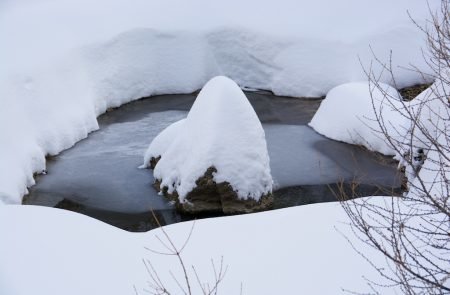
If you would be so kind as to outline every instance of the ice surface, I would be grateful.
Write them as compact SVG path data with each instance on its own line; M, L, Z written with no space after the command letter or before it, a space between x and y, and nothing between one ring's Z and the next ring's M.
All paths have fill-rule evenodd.
M264 128L271 162L271 170L276 188L303 185L320 185L333 184L342 181L356 181L362 184L377 185L385 187L395 187L399 185L397 172L390 166L385 166L378 161L369 152L357 147L330 140L318 134L308 126L288 125L275 125L265 124Z
M40 177L38 187L32 189L32 200L27 201L36 204L53 206L64 198L74 201L88 207L119 212L141 212L171 208L167 201L156 193L152 185L154 180L151 171L137 168L141 163L141 157L147 146L149 141L168 125L186 116L186 112L174 111L152 113L137 121L111 124L94 133L86 140L79 142L75 148L65 151L49 167L47 175Z
M27 204L53 206L64 198L88 207L109 211L134 214L156 210L170 210L174 208L162 196L158 195L151 185L154 181L152 170L136 169L142 162L142 155L150 141L171 123L183 118L188 114L183 111L169 111L150 113L144 113L149 108L146 103L153 109L158 108L155 97L146 101L138 102L126 106L122 109L107 114L101 120L103 128L91 134L88 139L81 141L48 163L48 174L39 177L37 185L31 188L31 195L27 196ZM305 125L270 124L263 124L270 158L270 166L276 189L296 185L325 185L335 183L341 180L350 180L357 179L364 184L395 187L399 185L395 169L389 166L383 166L369 153L357 147L327 139ZM176 105L173 101L184 101L176 97L163 99L167 108L172 108ZM261 110L261 103L256 103L255 107ZM262 113L262 117L268 119L273 118Z

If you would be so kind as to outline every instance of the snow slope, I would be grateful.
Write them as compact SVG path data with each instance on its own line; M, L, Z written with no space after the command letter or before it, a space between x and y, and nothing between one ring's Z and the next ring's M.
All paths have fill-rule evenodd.
M195 188L197 179L203 176L209 167L215 167L217 171L213 176L216 183L228 182L236 192L239 198L244 199L251 198L257 200L262 196L271 192L273 182L270 172L269 157L263 128L253 108L243 92L235 82L224 76L219 76L210 80L201 90L188 114L187 118L173 124L160 133L150 145L145 155L144 165L148 165L150 157L161 157L154 170L154 177L161 180L161 187L167 187L170 194L176 190L182 203L188 193Z
M219 294L239 294L241 281L243 285L243 294L341 294L343 288L362 293L370 291L362 276L370 279L378 278L376 271L350 247L343 234L358 246L359 242L351 232L346 215L341 206L335 203L325 203L239 216L197 220L192 235L182 255L193 283L193 294L199 294L194 275L191 271L191 265L195 265L200 277L205 280L212 280L211 258L219 265L221 255L228 268L223 284L219 290ZM134 294L133 284L141 294L146 294L143 289L148 287L145 282L149 278L142 262L143 258L149 259L161 278L173 294L179 294L180 290L169 274L170 269L178 279L183 277L175 257L155 254L144 250L144 246L157 251L166 251L156 237L164 238L159 229L144 233L129 233L82 215L52 208L29 206L1 206L0 211L0 235L5 243L0 243L0 294L5 295L53 295L106 294L113 295ZM176 245L182 246L193 223L186 222L164 227ZM382 264L384 260L366 247L364 253L369 257ZM395 288L382 289L382 294L395 294ZM379 204L383 204L383 198L376 198Z
M2 122L0 164L0 203L18 203L29 185L33 184L32 174L45 168L45 155L53 155L69 147L98 127L96 117L107 109L144 96L165 93L185 93L199 89L211 78L218 75L227 75L243 87L269 89L277 94L297 96L320 96L338 84L360 80L366 77L357 58L367 65L372 57L369 48L371 44L380 60L386 60L393 49L393 63L400 87L421 81L421 76L396 66L413 63L420 69L427 70L419 49L425 45L406 13L407 8L418 22L422 24L427 15L427 3L421 0L377 1L347 0L339 3L331 0L309 1L286 0L274 2L253 0L244 2L235 0L211 3L205 0L183 1L179 0L151 1L100 0L94 2L86 0L41 0L37 1L2 1L0 12L0 116ZM432 8L439 4L439 0L429 1Z

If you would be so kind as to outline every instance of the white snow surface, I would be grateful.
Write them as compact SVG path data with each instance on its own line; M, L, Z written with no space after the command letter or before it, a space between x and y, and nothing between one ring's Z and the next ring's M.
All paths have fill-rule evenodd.
M437 79L432 85L410 102L409 109L410 113L417 117L416 124L410 122L408 132L405 137L405 141L402 149L399 150L403 153L397 156L403 160L399 163L406 166L405 173L410 183L410 187L409 194L413 194L417 197L423 195L425 191L431 196L433 196L442 201L448 196L450 188L450 161L448 157L449 150L450 126L450 112L448 102L448 96L450 92L450 86L448 82L450 75L450 69L442 71L442 79ZM423 149L426 158L417 176L413 169L403 157L411 156L417 156L418 149ZM421 131L426 129L426 135Z
M144 164L139 168L148 168L150 163L151 158L156 158L162 155L167 149L178 135L184 132L185 124L186 119L184 118L173 123L168 126L155 137L150 144L146 151L144 155Z
M319 133L332 139L358 145L365 146L370 150L379 152L386 155L395 155L395 149L386 141L376 117L383 118L388 134L406 134L405 121L398 111L404 108L400 94L393 88L386 84L379 83L379 88L368 82L355 82L337 86L330 91L322 102L318 110L309 124L315 130Z
M270 166L264 130L253 108L243 92L235 82L224 76L219 76L210 80L202 89L196 99L186 119L176 122L168 127L158 135L150 145L145 155L145 166L151 157L161 157L154 170L154 177L161 180L161 187L167 187L169 192L177 191L181 203L187 194L195 188L197 179L204 175L209 167L213 167L218 171L213 174L214 180L218 183L227 182L233 187L239 198L244 199L250 198L258 200L262 196L272 191L273 181L270 172Z
M242 87L267 89L281 95L302 96L320 96L339 84L362 80L365 76L357 56L367 66L372 58L369 44L381 60L388 60L391 48L393 52L393 63L400 87L421 81L420 75L396 66L412 63L420 69L427 71L420 52L425 42L407 15L407 9L420 25L428 15L427 3L421 0L373 0L369 1L349 0L342 2L329 0L235 1L212 2L205 0L182 1L178 0L133 1L119 0L51 0L23 1L1 1L0 18L0 181L0 203L18 203L33 181L33 173L45 169L45 155L53 155L71 146L98 127L96 117L110 107L114 107L141 97L155 94L192 92L200 88L211 78L218 75L227 75ZM441 1L433 0L428 3L433 10Z
M342 288L365 294L371 291L363 277L379 282L377 272L353 250L344 236L348 237L357 247L361 247L360 241L355 238L347 224L348 218L339 203L324 203L238 216L199 220L195 222L193 233L182 255L192 281L193 294L200 294L191 265L194 265L202 280L212 281L211 258L218 267L222 256L228 268L224 281L219 290L219 294L239 294L241 282L243 294L346 294ZM182 282L183 275L175 257L156 254L145 250L144 246L156 251L167 252L156 237L166 241L159 229L143 233L128 233L86 216L68 211L45 207L12 205L0 207L0 235L5 242L0 243L0 294L5 295L25 295L34 294L57 295L104 294L113 295L134 294L133 284L140 294L147 294L143 290L149 277L141 260L148 258L172 294L182 293L171 277L169 271ZM193 222L186 222L164 227L178 247L182 247ZM385 259L366 246L364 252L372 261L383 265ZM380 290L382 294L400 294L399 290L391 287ZM382 204L385 198L372 198Z

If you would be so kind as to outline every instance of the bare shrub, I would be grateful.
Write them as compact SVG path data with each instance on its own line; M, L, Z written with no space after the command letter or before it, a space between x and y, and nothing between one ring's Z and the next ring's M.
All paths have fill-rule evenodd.
M374 293L383 293L383 287L397 286L406 294L450 294L450 209L449 205L450 173L450 39L450 0L442 0L439 12L430 10L430 18L425 26L416 25L421 29L428 42L428 50L423 52L423 57L431 69L430 73L421 73L426 81L434 80L433 84L412 101L402 101L401 104L393 103L393 98L385 91L380 82L381 73L376 73L370 68L365 70L370 83L371 91L378 89L385 94L381 102L372 96L372 105L379 128L378 133L395 150L400 169L405 172L407 192L400 197L377 198L348 200L342 204L350 219L353 232L366 245L376 250L384 256L386 264L381 264L368 258L364 253L364 249L357 249L389 284L382 285L374 281L369 282ZM389 73L392 85L397 86L390 61L384 62L375 58L375 62L383 68L384 74ZM385 119L382 114L383 107L394 109L398 114L399 122L392 122Z
M173 282L169 283L161 278L161 273L152 263L150 259L143 259L143 263L148 275L147 287L142 290L147 294L161 295L180 294L190 295L195 294L193 290L193 284L197 284L203 295L217 295L221 284L229 267L224 265L223 256L218 263L211 259L211 271L214 277L211 282L202 280L195 266L187 267L182 255L185 248L188 244L194 229L195 223L194 221L187 237L182 246L177 246L164 228L160 223L156 215L152 212L153 217L162 233L162 237L157 235L156 237L160 244L165 250L164 252L158 251L151 248L145 247L145 249L157 255L172 256L176 258L178 265L181 269L183 276L182 278L177 277L172 271L168 271ZM175 291L170 287L175 285L179 288ZM135 294L139 294L138 290L134 286ZM241 286L241 294L242 292L242 284Z

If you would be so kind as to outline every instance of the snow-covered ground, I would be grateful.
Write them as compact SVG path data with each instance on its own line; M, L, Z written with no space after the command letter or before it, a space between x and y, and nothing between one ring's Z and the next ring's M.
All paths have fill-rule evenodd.
M391 49L393 53L393 63L400 87L421 81L420 75L396 66L412 64L426 71L420 50L426 42L418 36L418 30L408 17L407 9L418 23L422 23L428 14L427 3L421 0L369 1L348 0L340 2L330 0L310 1L226 1L213 4L206 0L184 1L150 1L100 0L95 2L84 0L43 0L39 1L2 1L0 12L0 124L0 203L19 203L27 187L33 184L32 172L39 172L45 168L45 154L53 155L69 147L98 127L96 117L108 108L148 95L166 93L186 93L199 89L214 75L227 75L243 87L268 89L278 94L297 96L320 96L339 84L365 79L358 57L367 66L372 58L369 44L381 60L387 60ZM438 0L428 1L431 8L439 4Z
M344 237L352 237L346 215L338 203L325 203L239 216L199 220L195 222L193 233L182 255L193 281L194 294L200 294L191 268L193 264L203 280L213 281L212 258L218 267L222 256L228 269L219 294L240 294L240 285L243 284L243 294L341 294L343 288L364 293L370 291L363 277L378 278L375 270L355 252ZM134 294L133 285L143 294L142 288L148 288L146 281L150 279L141 260L149 259L168 288L175 294L182 293L169 274L171 270L179 280L183 278L175 257L155 254L144 249L144 246L156 251L167 252L155 236L165 239L159 229L144 233L129 233L82 215L58 209L33 206L1 206L0 211L0 232L2 239L0 246L0 292L6 295L22 295L37 294L54 295L104 294L113 295ZM189 233L192 222L167 225L166 230L177 246L181 247ZM365 254L383 264L382 258L365 248ZM383 289L382 294L395 294L395 288ZM383 203L383 197L377 197L378 203Z

